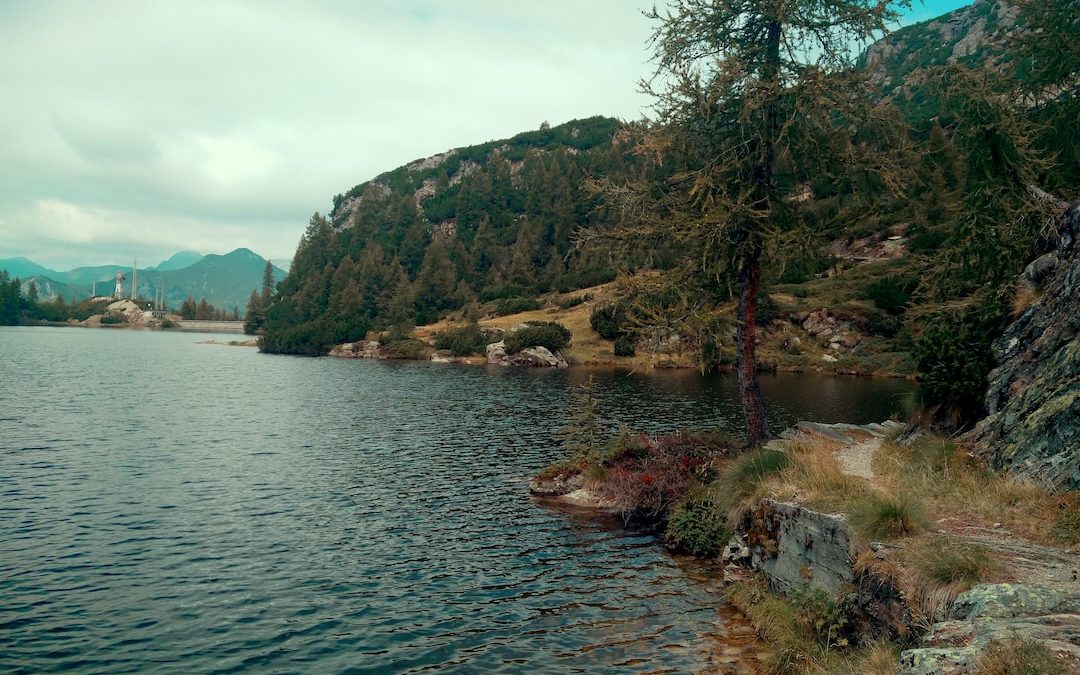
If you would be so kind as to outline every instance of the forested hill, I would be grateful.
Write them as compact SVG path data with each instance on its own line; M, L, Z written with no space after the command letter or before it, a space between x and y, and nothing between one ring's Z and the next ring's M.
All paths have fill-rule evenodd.
M613 279L618 261L598 249L582 254L572 251L572 235L577 228L588 228L607 218L589 180L604 176L618 181L634 170L635 158L626 142L624 126L615 119L595 117L519 134L511 138L458 149L415 162L383 174L334 198L334 207L328 217L314 216L305 232L288 275L268 316L270 349L285 351L322 351L328 343L361 337L367 329L433 321L446 311L496 299L529 298L545 292L586 287Z
M835 251L855 241L899 240L907 254L882 281L897 296L888 303L890 335L901 321L905 328L893 346L919 354L923 344L943 342L930 330L939 315L965 324L945 332L976 336L960 352L976 354L1007 316L1009 285L1038 246L1037 206L1029 203L1028 186L1036 185L1062 198L1072 198L1080 181L1080 102L1075 80L1078 25L1072 0L980 0L939 18L902 29L871 46L858 65L870 78L865 100L895 105L911 122L905 142L886 141L878 128L855 129L847 142L856 147L898 147L888 181L871 171L860 175L786 174L792 158L778 155L776 173L791 212L765 251L764 294L777 284L806 282L830 269ZM702 146L743 148L734 129L713 129L678 147L666 146L662 124L637 125L596 116L443 153L396 168L335 197L329 216L314 215L303 236L290 271L266 311L264 351L323 354L331 344L361 339L367 331L424 324L460 308L470 317L491 309L490 302L526 306L540 294L588 287L611 280L621 271L683 269L681 295L705 298L713 308L731 300L732 270L707 275L690 271L695 253L662 237L618 253L603 245L574 246L617 224L614 209L630 205L666 223L696 208L693 188L680 206L670 197L693 183L678 177L709 165L695 154ZM981 315L970 320L948 307L979 308ZM716 236L712 256L732 242ZM647 155L638 153L643 136L652 139ZM883 323L863 314L858 323ZM931 362L919 355L921 372Z

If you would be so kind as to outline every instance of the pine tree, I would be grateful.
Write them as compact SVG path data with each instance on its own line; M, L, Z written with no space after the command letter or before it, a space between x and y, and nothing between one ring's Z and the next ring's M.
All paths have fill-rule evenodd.
M757 305L762 283L762 261L768 247L785 232L806 225L808 217L801 196L814 181L842 184L873 180L876 154L870 142L883 143L889 127L880 123L889 112L872 106L864 74L853 67L852 44L865 43L884 32L886 23L897 18L893 6L909 3L880 0L675 0L664 15L653 9L656 76L643 87L656 97L660 123L644 138L639 150L658 164L673 160L683 169L667 177L660 169L661 184L633 190L612 189L608 196L634 225L635 235L669 239L690 252L688 265L678 272L684 281L721 291L733 275L738 286L736 367L749 447L758 447L770 438L770 432L756 374ZM875 138L852 138L872 130Z

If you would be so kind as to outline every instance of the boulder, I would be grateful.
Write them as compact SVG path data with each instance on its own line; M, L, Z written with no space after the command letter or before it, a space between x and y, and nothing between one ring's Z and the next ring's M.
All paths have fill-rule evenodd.
M1037 642L1062 659L1062 672L1069 672L1068 663L1080 664L1080 592L1074 584L1056 587L1013 584L981 584L958 596L949 611L947 620L934 625L919 647L903 651L900 661L901 673L909 675L972 673L980 657L991 643L1020 640Z
M502 340L494 343L488 344L486 348L486 355L488 363L503 365L508 365L505 344Z
M524 349L517 353L508 356L509 365L528 367L550 367L563 368L568 367L568 364L561 354L554 354L549 350L542 346L537 346Z
M569 365L561 354L554 354L546 348L541 346L528 347L514 354L507 354L504 342L500 341L487 346L486 355L488 363L505 366L532 367L548 367L565 368Z
M379 343L376 341L360 341L356 342L340 344L333 347L329 353L329 356L340 358L384 358L380 352Z

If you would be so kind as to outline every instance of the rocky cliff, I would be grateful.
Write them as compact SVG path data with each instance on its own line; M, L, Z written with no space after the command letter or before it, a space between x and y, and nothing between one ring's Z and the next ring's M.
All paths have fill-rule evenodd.
M970 435L992 466L1054 489L1080 490L1080 246L1074 242L1080 231L1080 201L1068 208L1060 220L1054 250L1033 261L1025 270L1020 283L1034 299L993 345L999 365L990 375L986 404L990 414Z

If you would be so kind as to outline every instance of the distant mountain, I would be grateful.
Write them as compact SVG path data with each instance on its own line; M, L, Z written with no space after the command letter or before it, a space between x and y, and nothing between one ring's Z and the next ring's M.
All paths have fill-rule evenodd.
M152 270L140 271L138 277L138 292L144 297L153 298L157 287L165 292L166 302L171 307L176 307L188 297L198 300L204 297L216 307L229 311L236 307L242 313L245 309L252 290L261 288L266 259L246 248L239 248L224 255L207 255L188 267L176 270ZM280 281L287 273L274 266L274 281Z
M179 251L166 260L151 269L159 271L167 271L183 269L195 264L202 260L205 257L200 253L193 251Z
M116 271L125 274L124 284L125 296L130 296L132 282L136 283L138 296L152 300L160 289L164 294L167 306L176 309L188 296L197 301L203 298L219 309L230 311L236 306L243 314L252 291L261 288L266 259L246 248L239 248L224 255L202 255L189 250L175 254L156 268L139 269L133 276L131 266L109 265L79 267L65 272L52 271L25 258L0 259L0 269L8 270L9 276L20 278L26 286L33 280L42 299L61 297L67 302L86 298L95 290L98 295L109 295L113 293ZM274 266L274 281L279 281L287 275L283 270Z
M38 264L22 256L13 258L0 259L0 270L6 270L11 278L27 279L36 276L56 277L59 273Z

